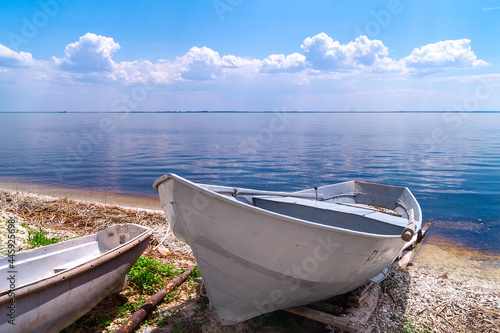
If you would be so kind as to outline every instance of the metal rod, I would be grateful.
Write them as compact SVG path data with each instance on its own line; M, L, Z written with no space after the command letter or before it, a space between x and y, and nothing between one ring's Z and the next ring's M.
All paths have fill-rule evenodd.
M193 272L195 266L190 267L183 273L174 278L168 285L150 298L128 319L126 323L121 326L115 333L128 333L133 332L136 327L144 320L149 313L153 311L156 306L160 303L169 292L181 284L186 280L187 276Z
M280 196L284 196L302 198L309 198L313 199L317 198L323 200L325 196L318 195L311 193L289 192L275 191L257 190L241 188L211 185L197 184L211 191L221 194L242 195L257 195Z

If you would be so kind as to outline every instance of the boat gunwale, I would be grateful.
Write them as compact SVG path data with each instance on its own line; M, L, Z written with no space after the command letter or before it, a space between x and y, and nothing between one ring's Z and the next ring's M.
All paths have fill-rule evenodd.
M358 236L362 236L372 238L397 238L401 239L401 234L396 235L376 234L352 230L323 224L297 218L282 214L277 213L241 202L205 188L199 184L192 182L173 173L169 173L159 178L154 182L153 187L158 191L159 185L169 179L177 180L193 189L200 191L205 195L217 198L241 207L248 210L290 222L309 226L327 230L330 231L342 232ZM401 187L389 185L382 185L384 186L388 186L407 189L412 196L414 198L410 191L405 187ZM422 220L417 220L419 227ZM374 183L366 183L370 185ZM165 204L162 204L162 209L163 207Z
M42 279L34 281L30 283L19 286L12 290L9 289L0 292L0 305L8 302L13 299L17 300L18 299L45 289L60 282L68 280L85 273L127 252L143 242L152 235L153 229L148 227L132 223L127 223L127 225L133 225L143 229L142 233L126 242L115 247L100 254L96 257L87 262L82 263L74 267L64 270ZM16 296L12 297L8 295L13 291ZM115 224L103 230L102 231L116 225L126 225L124 224ZM87 236L93 236L98 233L93 234Z
M406 191L410 196L412 200L416 203L416 207L419 218L418 220L419 224L419 227L421 227L422 218L422 213L420 205L411 191L407 186L401 186L381 184L357 180L350 180L352 181L347 181L335 184L331 184L333 185L337 185L346 184L353 182L354 183L370 185L380 185L385 187L389 187L395 189L402 189ZM293 192L298 194L303 193L307 193L313 191L313 189L306 189L301 191ZM407 212L409 215L409 209L405 206L398 202L396 202L396 203L401 205ZM317 188L320 189L324 187L331 186L329 185L325 185Z

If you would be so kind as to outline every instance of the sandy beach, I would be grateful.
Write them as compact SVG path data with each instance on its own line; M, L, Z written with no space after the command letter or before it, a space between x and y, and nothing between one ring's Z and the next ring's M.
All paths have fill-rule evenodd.
M369 322L375 332L500 332L500 276L497 256L490 254L474 258L462 249L455 251L427 237L410 265L402 268L395 264L388 278L381 283L382 290L376 310ZM18 226L19 251L25 250L26 228L46 230L48 235L64 239L93 233L117 222L124 223L129 222L151 227L154 231L154 239L144 255L153 257L162 262L172 262L179 267L188 267L194 260L190 248L175 238L165 222L163 212L157 209L153 200L111 195L98 198L89 194L78 196L76 191L64 194L40 190L44 195L21 192L5 185L0 192L0 212L1 228L9 218L15 219ZM182 287L176 297L160 305L138 331L145 332L169 332L176 331L197 332L219 332L288 331L289 326L298 332L322 332L327 331L324 325L280 311L275 314L272 320L249 321L232 327L221 327L209 311L207 298L197 294L193 283ZM115 297L108 297L84 317L93 318L104 312L109 313L108 320L99 325L97 331L110 332L115 330L131 315L130 311L119 314L112 308L122 305ZM71 332L83 332L89 329L85 320L80 320L71 326ZM142 295L127 295L122 291L122 297L131 303ZM1 245L5 249L6 232L2 232Z

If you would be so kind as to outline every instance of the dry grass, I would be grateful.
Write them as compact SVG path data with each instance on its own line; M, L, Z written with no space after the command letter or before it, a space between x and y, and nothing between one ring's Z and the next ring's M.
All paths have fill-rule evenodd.
M467 279L457 280L449 278L447 274L440 274L434 271L413 266L406 268L401 268L397 265L393 265L390 275L381 283L383 291L380 297L377 309L371 320L371 324L375 327L375 332L438 332L446 333L450 332L465 333L473 332L492 333L500 333L500 291L494 287L479 286L473 280Z
M161 242L169 252L194 259L190 247L176 238L171 231L165 219L163 212L141 209L133 209L112 205L105 205L97 203L71 200L66 198L59 198L9 191L0 191L0 207L4 210L20 217L29 224L53 230L63 231L81 236L97 232L117 223L133 223L150 227L154 230L151 246L156 246Z

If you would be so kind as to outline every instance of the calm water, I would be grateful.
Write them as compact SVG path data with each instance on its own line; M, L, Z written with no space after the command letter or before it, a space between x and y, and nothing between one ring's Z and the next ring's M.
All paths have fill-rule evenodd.
M468 226L453 231L463 244L500 254L500 114L351 114L262 114L201 113L189 114L67 114L0 114L0 179L84 188L108 192L141 194L147 196L158 196L151 186L155 179L168 172L173 172L197 182L230 185L270 190L296 190L354 179L409 187L420 202L425 220L449 221Z

